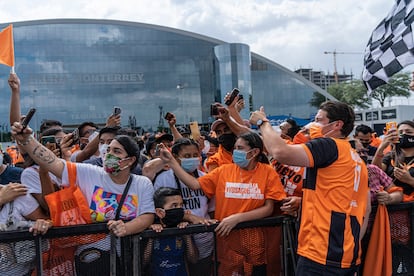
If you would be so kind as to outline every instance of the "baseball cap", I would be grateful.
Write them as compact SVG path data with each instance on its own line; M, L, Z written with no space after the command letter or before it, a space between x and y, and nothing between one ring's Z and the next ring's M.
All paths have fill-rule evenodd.
M222 119L217 119L217 120L213 122L211 126L211 130L215 131L215 130L218 126L222 124L226 124L227 125Z

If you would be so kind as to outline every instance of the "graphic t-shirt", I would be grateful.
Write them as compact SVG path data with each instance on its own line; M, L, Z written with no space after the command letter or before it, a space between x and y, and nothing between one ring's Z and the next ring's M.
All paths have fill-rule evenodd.
M90 207L92 220L98 222L104 222L115 218L115 212L118 206L118 203L127 184L117 184L113 182L108 174L100 167L88 164L76 163L77 173L77 184L84 195ZM153 198L153 194L154 190L151 181L146 177L131 174L132 182L120 213L120 218L124 220L132 219L146 213L155 213ZM69 183L66 165L62 177L62 183Z
M168 237L156 239L153 240L152 256L151 265L151 272L154 276L177 275L184 276L188 275L186 269L185 258L184 260L185 252L185 246L182 237L178 236L176 237Z

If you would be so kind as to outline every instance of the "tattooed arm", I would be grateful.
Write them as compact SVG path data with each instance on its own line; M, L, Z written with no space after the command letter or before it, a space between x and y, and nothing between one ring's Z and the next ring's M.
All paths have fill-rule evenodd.
M17 143L24 151L28 153L33 160L41 167L46 168L49 172L53 173L56 177L61 178L64 166L64 160L57 158L55 154L33 138L32 133L32 129L28 128L23 129L22 125L18 122L14 122L11 128L12 134Z

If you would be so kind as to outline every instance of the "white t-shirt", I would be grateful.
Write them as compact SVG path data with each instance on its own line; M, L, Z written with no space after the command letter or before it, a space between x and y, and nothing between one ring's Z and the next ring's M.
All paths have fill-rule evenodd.
M119 202L127 183L123 184L117 184L112 181L109 175L105 172L103 168L89 164L79 163L75 163L77 170L77 184L84 195L92 212L92 220L98 222L104 222L115 218L115 213ZM152 183L147 177L138 175L131 174L132 182L120 213L120 218L124 220L129 220L146 213L155 213L153 198L154 189ZM65 163L62 179L62 186L68 186L69 184L67 168Z
M193 190L189 188L183 183L179 180L180 182L181 192L184 202L184 209L191 210L192 214L199 216L199 217L210 218L208 213L215 210L215 198L209 201L209 200L205 195L202 189ZM213 233L209 232L204 233L194 234L194 240L197 247L199 251L199 260L210 256L212 252L213 248ZM165 171L158 175L154 183L154 191L162 187L168 187L178 189L178 184L174 176L174 171L170 169ZM203 171L198 171L198 175L200 176L204 175Z
M103 168L91 164L75 163L77 170L77 184L84 195L91 211L92 220L98 222L104 222L115 218L116 209L127 183L123 184L117 184L112 181L109 175L105 172ZM153 197L154 189L152 183L147 177L138 175L131 174L132 182L120 213L120 219L126 220L130 220L147 213L155 213ZM94 247L106 251L110 249L111 244L109 235L104 239L90 244L79 246L75 254L78 254L86 249ZM62 176L62 183L69 183L66 162ZM119 253L119 241L116 246ZM66 186L70 184L63 184L60 186Z
M40 194L42 193L42 189L41 184L39 173L39 167L38 165L34 165L25 169L24 169L21 175L21 183L25 185L28 189L28 193L35 194ZM49 176L50 176L52 182L57 184L58 186L61 182L61 180L56 177L56 176L49 172Z
M35 257L35 245L33 241L19 241L21 242L0 243L0 273L3 275L24 275L28 273L32 267L32 262ZM13 225L8 228L11 230L16 228L16 226L27 225L27 221L24 217L35 211L39 206L36 200L28 193L15 199L13 202L12 217ZM11 209L12 204L6 203L0 211L0 223L4 225L8 222L10 207Z

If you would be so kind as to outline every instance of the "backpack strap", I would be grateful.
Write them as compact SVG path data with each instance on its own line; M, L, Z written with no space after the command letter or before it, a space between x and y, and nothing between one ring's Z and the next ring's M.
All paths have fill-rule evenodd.
M128 193L133 178L131 174L125 188L124 189L122 196L118 205L117 210L116 208L115 220L119 220L121 210L124 203L126 197Z

